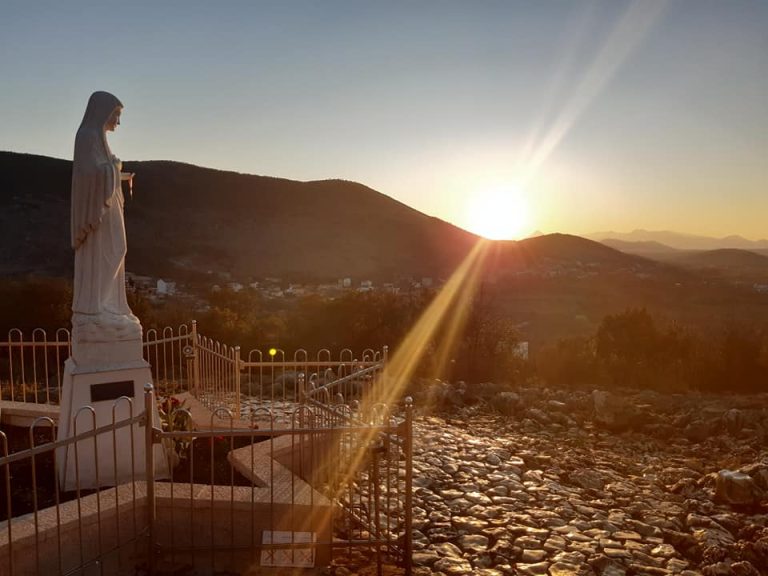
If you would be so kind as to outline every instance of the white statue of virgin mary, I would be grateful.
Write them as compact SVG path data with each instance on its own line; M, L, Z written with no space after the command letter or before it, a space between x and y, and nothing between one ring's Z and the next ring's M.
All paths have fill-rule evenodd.
M85 114L76 135L71 190L71 242L75 252L73 312L73 335L75 339L101 341L141 338L141 326L127 304L125 281L125 257L127 249L123 210L124 200L121 185L121 180L130 180L133 175L121 172L122 162L112 154L107 141L106 132L114 130L118 124L123 104L112 94L99 91L91 94Z

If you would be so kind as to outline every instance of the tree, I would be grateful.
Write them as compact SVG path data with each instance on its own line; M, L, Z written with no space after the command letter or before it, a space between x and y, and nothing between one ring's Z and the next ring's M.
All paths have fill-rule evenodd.
M570 386L596 386L603 377L603 373L597 360L595 350L595 339L590 337L573 337L558 340L554 345L548 347L539 355L537 363L538 373L547 383L557 386L563 385Z
M71 282L60 278L28 277L26 278L0 281L0 329L4 335L12 328L17 328L29 335L34 328L41 328L52 334L59 328L69 327L71 318L72 292Z
M596 333L596 357L616 385L637 386L644 386L656 388L683 387L688 383L681 381L685 363L689 357L690 340L685 333L675 327L665 330L659 329L650 314L644 309L630 309L620 314L605 316Z
M700 372L699 387L712 391L761 392L765 391L765 380L768 369L767 341L765 331L741 326L727 326L717 339L709 343L698 361L705 367Z

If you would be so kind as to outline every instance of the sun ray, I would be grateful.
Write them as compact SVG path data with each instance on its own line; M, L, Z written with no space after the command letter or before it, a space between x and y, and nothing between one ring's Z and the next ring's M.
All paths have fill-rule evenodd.
M643 0L635 0L628 5L622 17L618 21L589 67L556 118L539 142L535 145L530 157L522 168L524 176L522 180L525 185L532 180L541 166L558 146L584 113L589 108L623 64L640 45L666 9L669 0L654 2Z
M378 403L389 405L397 401L410 382L439 327L449 318L448 328L438 347L438 357L445 359L452 348L467 316L470 305L480 279L485 259L491 242L480 238L468 254L411 329L387 365L382 376L385 392L383 397L376 399ZM363 435L356 452L352 455L348 466L344 471L340 471L339 485L344 486L366 458L368 447L377 431L371 430Z
M389 384L388 402L394 400L411 379L420 361L438 329L448 316L455 315L459 320L454 319L448 324L447 336L455 338L461 317L465 317L466 310L476 289L482 266L490 243L486 240L480 239L451 277L434 300L409 332L389 363L385 371L385 377ZM437 349L441 350L442 342Z
M589 24L597 11L596 3L576 4L579 13L573 18L566 20L568 27L564 34L562 56L555 71L549 80L548 86L538 111L537 118L532 124L517 161L518 169L529 164L536 151L537 143L541 141L541 136L546 128L548 119L555 113L558 97L568 85L570 76L575 68L580 46L584 43L588 36L590 28Z

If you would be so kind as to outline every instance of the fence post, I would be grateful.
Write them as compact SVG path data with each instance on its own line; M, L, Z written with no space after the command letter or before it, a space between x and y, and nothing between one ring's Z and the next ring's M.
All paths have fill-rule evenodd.
M300 372L297 377L296 387L297 389L296 393L298 397L298 401L303 405L306 405L308 402L308 398L306 389L305 372Z
M381 492L379 468L379 457L383 447L375 444L370 447L372 462L372 475L374 496L373 507L375 521L373 522L374 538L379 541L382 539L381 518L380 508L381 506ZM382 547L381 543L376 543L376 552L377 576L382 576L382 558L381 551Z
M390 348L385 344L383 347L380 377L376 380L378 380L377 390L375 391L374 402L378 401L383 398L388 398L387 394L389 389L387 383L388 348Z
M147 382L144 387L144 401L145 415L144 419L145 429L145 467L147 498L148 549L148 571L150 575L154 574L155 554L155 540L154 536L156 516L156 508L154 478L153 419L154 410L153 407L153 385Z
M406 468L405 473L405 503L404 552L404 560L405 576L412 576L412 556L413 548L412 543L413 531L412 527L413 519L413 422L413 401L410 396L405 398L405 464Z
M187 376L192 379L192 394L195 398L199 398L199 379L200 375L199 366L199 350L198 339L197 324L196 320L192 320L191 336L192 340L191 344L192 350L192 374Z
M240 346L235 346L233 350L234 370L234 382L235 404L235 413L234 411L235 418L240 419L241 411L240 405L241 399L241 372L243 363L240 356Z

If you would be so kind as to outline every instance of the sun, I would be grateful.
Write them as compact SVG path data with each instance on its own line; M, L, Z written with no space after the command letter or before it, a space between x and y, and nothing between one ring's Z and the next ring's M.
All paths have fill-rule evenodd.
M531 232L532 228L529 207L524 193L518 186L508 185L481 190L470 198L467 213L467 228L472 232L492 240L519 239Z

